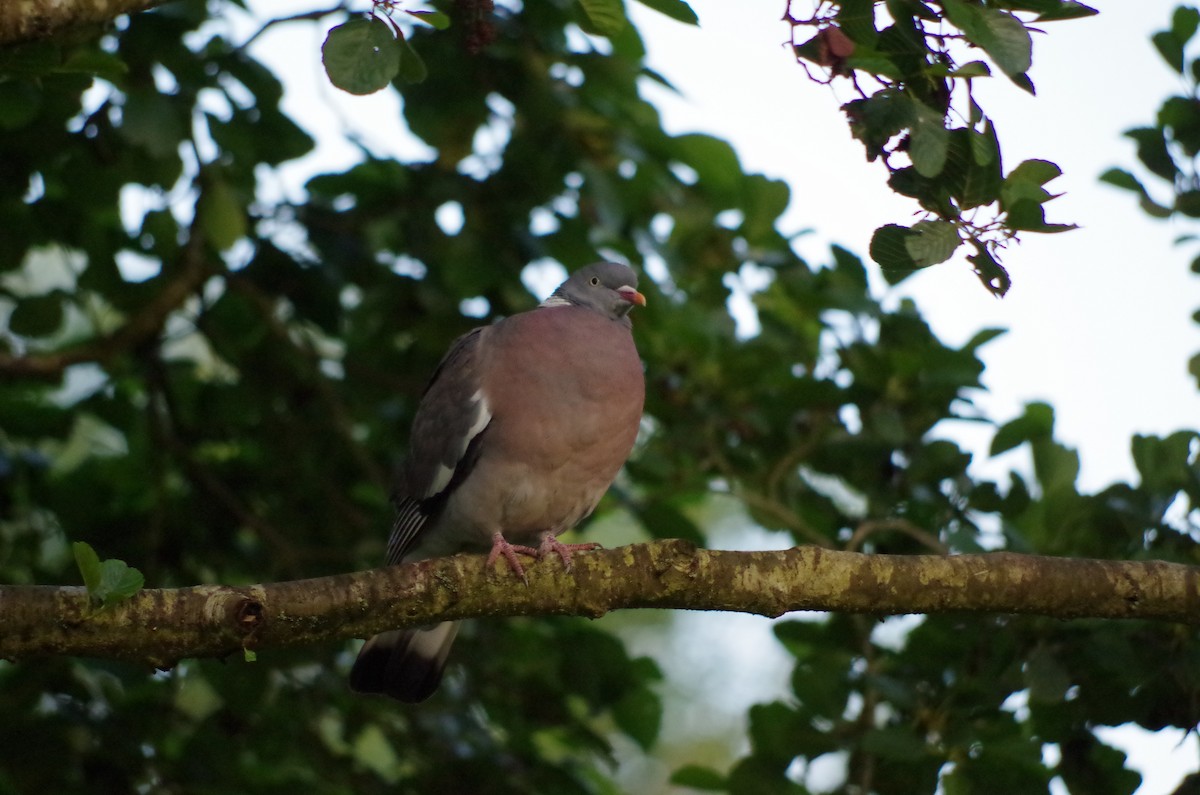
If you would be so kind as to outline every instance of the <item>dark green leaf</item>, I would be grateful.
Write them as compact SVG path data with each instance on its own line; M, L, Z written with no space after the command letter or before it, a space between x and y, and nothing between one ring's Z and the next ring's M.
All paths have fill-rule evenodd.
M659 499L649 501L637 508L637 513L643 525L652 536L659 538L682 538L702 545L704 537L699 527L680 510L668 501Z
M1058 703L1064 700L1072 684L1069 674L1059 662L1050 648L1045 645L1040 645L1028 655L1025 664L1025 679L1030 691L1030 701L1044 703Z
M451 24L451 18L444 12L432 10L412 10L405 13L438 30L445 30L449 28Z
M1137 145L1137 156L1151 172L1165 179L1174 182L1179 172L1177 167L1168 150L1164 133L1161 128L1150 127L1148 128L1138 128L1127 131L1125 135L1133 139Z
M678 21L698 26L699 20L694 11L685 0L639 0L642 4L667 16Z
M627 24L623 0L577 0L585 12L595 32L605 36L613 36L620 32Z
M322 47L322 60L326 72L332 84L351 94L364 95L376 92L386 87L400 70L402 51L390 26L381 19L372 17L368 19L354 19L330 30Z
M1026 405L1024 414L1000 427L993 439L990 449L990 454L996 456L1029 441L1051 438L1053 432L1054 422L1054 412L1051 406L1037 401Z
M922 739L914 735L912 731L898 728L873 729L865 734L861 744L864 751L887 758L898 760L907 760L929 753L926 745Z
M1169 31L1161 31L1154 34L1151 39L1152 43L1163 58L1176 72L1182 74L1184 69L1184 59L1183 44Z
M1144 195L1146 190L1141 183L1134 175L1127 171L1115 168L1110 168L1099 177L1100 181L1117 187Z
M974 78L991 76L991 70L984 61L973 61L958 67L947 71L946 76L957 78Z
M918 268L928 267L948 260L961 243L957 227L952 223L944 221L922 221L913 225L911 229L914 234L906 237L904 242L907 252Z
M916 235L910 228L899 225L889 224L874 230L869 249L870 257L883 268L885 277L892 283L897 283L919 267L908 250L907 241Z
M949 133L944 124L943 114L915 101L915 118L911 131L911 144L909 152L914 167L918 173L927 178L936 177L942 170L946 161L950 139Z
M868 47L874 47L879 37L878 31L875 25L875 5L873 0L844 0L840 5L837 16L837 25L854 43Z
M1032 64L1032 40L1026 27L1018 18L1004 11L970 4L962 0L945 0L944 4L951 22L962 30L968 39L988 53L1005 74L1014 79L1024 75Z
M1040 12L1036 20L1039 22L1078 19L1096 15L1100 12L1093 7L1071 0L1060 0L1050 8Z
M1176 197L1175 206L1175 210L1184 215L1194 218L1200 218L1200 190L1189 190L1179 193Z
M399 39L398 44L403 53L400 64L399 76L401 80L408 84L421 83L428 77L428 71L424 62L407 39Z
M659 696L649 688L636 688L625 695L613 708L613 717L618 728L631 738L644 750L649 749L657 739L661 725L662 713L662 705Z
M1141 775L1125 767L1126 757L1124 753L1100 742L1091 733L1081 733L1064 743L1060 743L1061 755L1058 771L1071 792L1084 792L1096 795L1132 795L1141 785Z
M43 94L30 82L23 80L7 80L0 83L0 130L14 130L27 125L35 119L42 108Z
M991 253L986 246L977 241L973 241L976 248L976 254L970 255L966 258L973 264L976 275L988 290L998 297L1004 297L1011 285L1011 280L1007 272Z
M1200 100L1190 96L1175 96L1167 99L1160 108L1158 116L1159 125L1170 130L1173 140L1180 145L1188 157L1195 157L1200 151Z
M1195 34L1200 24L1200 11L1194 7L1185 5L1178 5L1172 15L1171 32L1181 45L1185 46Z
M64 316L64 295L57 290L45 294L23 298L15 306L9 320L9 328L13 333L28 337L44 337L52 335L61 327Z
M693 764L689 764L678 769L670 776L670 783L677 786L700 790L713 791L721 791L727 789L728 784L724 776L713 769Z

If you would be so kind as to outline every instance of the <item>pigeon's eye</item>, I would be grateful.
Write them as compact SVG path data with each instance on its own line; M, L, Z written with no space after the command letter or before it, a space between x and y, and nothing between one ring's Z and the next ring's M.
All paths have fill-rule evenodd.
M598 286L600 282L599 278L594 276L590 279L590 284L593 286Z

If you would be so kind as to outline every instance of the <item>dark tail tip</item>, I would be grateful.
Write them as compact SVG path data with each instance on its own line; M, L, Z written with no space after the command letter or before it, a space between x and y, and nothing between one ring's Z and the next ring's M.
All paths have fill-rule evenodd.
M419 703L432 695L440 684L450 649L457 632L457 622L444 622L428 629L402 630L383 633L368 640L361 650L350 672L349 683L351 689L359 693L385 695L406 703Z

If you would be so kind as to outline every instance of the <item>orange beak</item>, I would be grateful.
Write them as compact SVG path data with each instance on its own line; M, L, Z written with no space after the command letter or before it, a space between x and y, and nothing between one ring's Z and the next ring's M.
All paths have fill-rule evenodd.
M640 306L646 306L646 299L644 295L631 286L622 286L616 291L620 294L629 302Z

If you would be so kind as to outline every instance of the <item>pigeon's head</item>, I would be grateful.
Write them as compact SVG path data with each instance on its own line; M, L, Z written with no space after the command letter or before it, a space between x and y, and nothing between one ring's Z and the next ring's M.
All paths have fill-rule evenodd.
M635 304L645 306L646 299L637 289L638 278L635 272L626 265L609 262L600 262L585 267L573 273L542 305L549 306L568 304L592 309L615 320L624 318Z

